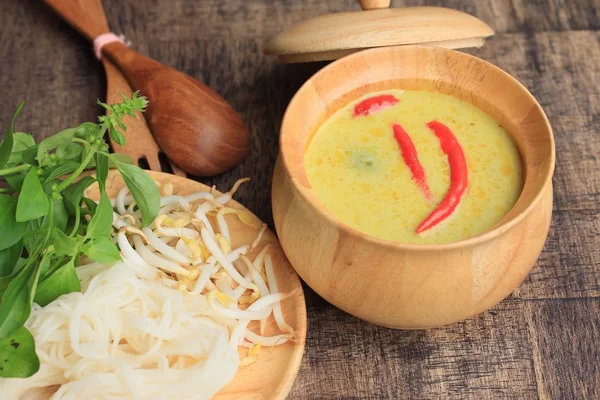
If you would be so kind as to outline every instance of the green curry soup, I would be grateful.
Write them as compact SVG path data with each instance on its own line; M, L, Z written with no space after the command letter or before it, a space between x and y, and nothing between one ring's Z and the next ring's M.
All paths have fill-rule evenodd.
M353 228L376 237L407 243L448 243L471 237L484 232L501 219L517 201L522 188L522 169L518 151L509 134L490 116L473 105L448 95L427 91L392 90L368 95L337 111L316 131L306 150L305 167L310 184L318 197L337 218Z

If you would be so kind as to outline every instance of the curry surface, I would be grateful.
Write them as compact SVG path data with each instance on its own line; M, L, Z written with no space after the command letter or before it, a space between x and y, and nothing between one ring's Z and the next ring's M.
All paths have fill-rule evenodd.
M315 133L306 150L305 169L310 183L317 196L336 217L349 226L376 237L402 242L428 244L453 242L480 234L499 221L514 205L522 190L522 169L518 150L506 130L490 116L475 106L456 98L439 93L421 90L415 91L392 90L383 92L372 93L349 104L332 115ZM442 151L439 140L425 124L435 119L451 129L464 151L468 170L468 187L459 205L451 216L432 229L419 235L414 232L416 228L444 198L450 185L450 171L447 155ZM432 193L431 199L427 200L413 178L394 137L392 127L395 123L400 124L412 139ZM368 116L353 116L354 105L363 100L380 94L392 94L400 101L394 105Z

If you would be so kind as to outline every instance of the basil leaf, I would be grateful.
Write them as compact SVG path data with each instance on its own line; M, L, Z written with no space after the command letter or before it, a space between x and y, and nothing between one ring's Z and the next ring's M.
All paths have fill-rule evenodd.
M113 243L106 237L100 237L92 242L84 249L84 253L90 257L93 261L103 264L109 264L122 260L117 246Z
M14 275L10 275L5 277L0 278L0 296L3 296L10 283L14 278L16 275L15 273Z
M35 145L35 141L32 135L24 132L16 132L13 136L14 141L13 148L13 153L17 152L21 152L25 150L30 147Z
M98 125L91 122L84 122L74 129L76 138L87 140L89 141L89 136L100 137L100 128Z
M12 152L6 165L9 166L15 166L23 161L22 156L23 152L30 147L35 145L35 141L31 135L22 132L18 132L13 134L13 147Z
M0 277L5 277L11 275L22 253L23 245L22 240L19 240L16 244L4 250L0 251Z
M28 285L29 291L29 307L33 304L34 297L36 292L40 276L43 271L45 273L49 269L51 260L52 260L53 250L47 252L43 257L36 267L34 274Z
M95 214L98 206L98 203L91 199L86 197L83 197L83 202L86 206L88 208L82 208L81 207L82 215L86 215L91 214L91 215Z
M10 175L4 176L5 179L9 184L15 191L20 191L25 177L25 174L21 173L15 173Z
M57 185L61 183L62 181L59 179L55 179L45 182L47 181L43 181L43 178L40 177L40 182L44 191L47 195L51 195L52 191L52 187L55 183Z
M120 132L115 128L110 128L109 133L110 138L116 143L121 146L125 146L125 138L121 132Z
M94 155L96 163L96 179L98 180L100 187L103 192L105 184L108 174L108 157L99 153L97 153Z
M63 200L53 199L52 198L53 204L54 222L53 220L54 227L64 232L66 228L68 221L69 217L65 206Z
M3 295L3 299L0 305L0 317L4 319L0 323L0 339L8 336L24 325L30 314L31 309L29 302L29 291L27 285L27 280L16 288L11 290L11 286L15 281L16 277L9 284ZM22 270L20 274L25 273Z
M82 213L83 208L79 208L80 218L79 224L75 227L75 222L74 218L70 218L69 223L69 224L66 231L65 229L65 232L70 234L75 229L75 231L74 231L76 235L82 235L82 237L85 233L86 224L87 220L83 217L86 215L83 211ZM79 251L82 252L81 248Z
M22 269L10 283L3 294L0 306L0 338L5 338L24 325L30 314L31 310L31 302L33 298L31 291L35 291L39 277L40 268L43 263L49 262L49 256L45 256L40 263L34 258L30 258L27 265Z
M93 177L86 176L81 179L75 183L66 188L62 193L65 206L69 215L74 216L75 214L75 210L80 206L84 191L93 183L96 181Z
M29 235L23 239L25 247L29 253L33 253L36 247L39 243L44 234L43 232L39 232L34 234ZM40 219L30 220L27 226L27 231L32 232L40 231L43 225L44 220Z
M9 336L0 341L0 376L6 378L24 378L29 377L36 373L40 367L40 361L35 351L35 345L33 336L25 327L21 327Z
M81 156L84 148L75 143L67 143L57 148L55 154L57 158L63 161L75 160L79 162L81 160Z
M9 160L11 154L13 149L14 140L13 135L13 128L14 122L17 117L23 108L25 102L23 100L17 108L11 120L4 136L3 140L0 144L0 169L4 168Z
M13 269L12 274L17 275L21 270L27 263L27 259L22 257L18 259Z
M16 212L16 220L19 222L23 222L39 218L48 214L49 210L49 201L40 182L36 168L30 168L25 178L18 200Z
M58 147L65 144L71 143L76 133L76 129L70 128L57 133L53 135L48 137L40 142L38 146L37 153L37 158L38 162L41 162L49 151Z
M34 145L23 151L21 155L23 162L30 165L36 166L40 165L37 159L37 156L39 145Z
M3 250L12 246L22 238L28 227L28 223L17 222L15 218L17 205L17 199L6 195L0 195L0 250Z
M81 291L80 281L75 270L74 260L72 257L67 263L61 266L38 286L35 296L34 301L41 306L45 306L53 301L60 296L64 294Z
M80 164L75 162L66 162L66 163L47 169L42 176L44 179L44 184L50 181L60 177L66 174L68 174L74 171L78 168Z
M112 153L109 157L108 165L109 169L113 169L117 168L115 161L115 160L125 164L134 164L133 160L129 155L121 153ZM85 169L95 169L96 167L96 163L95 159L92 159L92 160Z
M129 155L122 153L114 153L112 154L111 155L111 159L109 159L109 168L117 168L116 163L112 160L116 160L122 163L127 164L134 164L133 160Z
M134 165L130 165L114 160L120 173L140 210L142 215L142 228L152 223L158 214L160 207L160 195L158 187L152 178L140 168Z
M100 201L95 211L93 216L88 225L86 236L88 238L99 238L104 237L108 238L112 229L113 211L110 201L105 191L101 191Z
M0 278L0 299L4 294L4 293L13 279L14 279L27 263L27 259L23 258L19 258L14 266L11 274L7 276Z
M59 229L55 229L53 239L54 237L53 243L55 250L55 255L60 256L75 256L78 250L77 245L77 241L67 235Z

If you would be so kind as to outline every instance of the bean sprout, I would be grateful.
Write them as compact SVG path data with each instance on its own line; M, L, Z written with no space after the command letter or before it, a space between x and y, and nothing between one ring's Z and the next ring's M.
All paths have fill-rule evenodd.
M271 256L270 254L267 254L265 258L265 270L267 277L271 293L279 293L276 278L274 272ZM273 308L274 316L277 324L280 329L289 333L293 333L294 329L285 322L282 312L281 305L280 303L276 303Z
M183 389L207 399L232 379L237 369L257 361L261 347L282 344L294 338L294 331L284 319L280 303L296 293L280 293L275 276L270 244L266 244L255 256L251 256L262 241L267 227L246 211L230 207L228 203L245 179L239 179L229 191L215 198L215 190L183 196L175 194L173 184L166 182L159 186L162 196L159 215L151 225L141 229L141 212L127 189L123 188L111 202L113 206L113 239L120 249L122 261L111 266L90 262L83 256L79 262L89 262L76 268L83 292L66 294L43 308L35 304L26 326L33 334L41 364L40 371L28 379L0 379L0 398L21 398L22 394L45 390L52 399L88 398L92 392L96 398L145 398L178 399ZM232 244L236 243L235 232L230 230L229 219L234 217L257 230L254 240L232 249ZM282 333L266 337L264 331L271 314ZM260 321L260 335L248 330L250 321ZM249 347L248 357L238 359L238 346Z
M126 210L124 202L126 196L129 192L127 186L124 186L119 192L116 199L115 205L118 212L122 215L126 213Z

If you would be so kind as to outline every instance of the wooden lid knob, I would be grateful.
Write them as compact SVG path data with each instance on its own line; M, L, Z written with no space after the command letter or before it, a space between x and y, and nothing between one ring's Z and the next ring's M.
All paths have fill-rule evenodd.
M381 9L385 8L389 8L390 4L390 0L359 0L360 5L363 10Z

